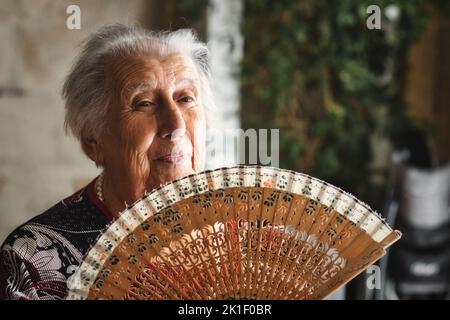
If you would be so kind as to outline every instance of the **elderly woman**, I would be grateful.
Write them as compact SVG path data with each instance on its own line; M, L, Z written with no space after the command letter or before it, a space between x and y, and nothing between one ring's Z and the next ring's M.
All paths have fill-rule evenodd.
M89 38L66 80L63 89L63 96L66 102L66 112L65 123L79 141L85 154L103 170L100 176L82 189L21 226L8 236L2 247L0 269L0 297L4 299L53 299L64 298L67 293L66 281L78 266L97 237L125 207L159 185L203 169L205 140L205 109L213 104L209 82L208 61L208 49L187 30L156 34L134 27L114 25L102 28Z

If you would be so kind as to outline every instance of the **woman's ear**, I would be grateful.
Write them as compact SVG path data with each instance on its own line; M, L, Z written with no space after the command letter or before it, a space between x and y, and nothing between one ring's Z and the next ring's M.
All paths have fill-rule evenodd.
M84 137L83 136L81 145L84 152L92 161L94 161L97 167L101 167L104 166L104 162L103 155L98 139L97 139L93 137Z

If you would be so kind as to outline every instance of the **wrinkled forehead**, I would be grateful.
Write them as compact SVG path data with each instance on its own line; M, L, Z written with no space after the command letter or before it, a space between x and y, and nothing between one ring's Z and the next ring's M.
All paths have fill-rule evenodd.
M137 91L157 89L164 90L174 90L178 87L188 85L198 87L199 80L197 71L195 66L190 58L182 54L174 53L162 57L151 55L143 55L110 59L108 65L109 73L113 82L113 86L123 95L131 95Z

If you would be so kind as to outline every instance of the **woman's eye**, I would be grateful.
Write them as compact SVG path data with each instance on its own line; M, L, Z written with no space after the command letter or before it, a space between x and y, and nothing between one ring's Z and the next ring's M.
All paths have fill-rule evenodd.
M139 108L144 107L152 107L154 105L151 101L145 100L143 101L139 101L135 103L135 107Z
M182 98L177 101L179 101L183 103L190 103L194 102L194 99L192 97L188 96L186 96L182 97Z

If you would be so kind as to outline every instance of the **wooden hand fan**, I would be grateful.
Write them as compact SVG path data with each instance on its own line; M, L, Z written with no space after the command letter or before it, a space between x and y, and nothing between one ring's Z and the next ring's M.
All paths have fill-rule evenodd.
M88 253L80 267L68 281L70 299L322 299L349 281L385 254L385 249L400 238L400 233L391 229L378 214L356 198L331 185L307 175L276 168L252 166L239 166L194 174L161 187L139 200L122 213L119 218L108 227Z

